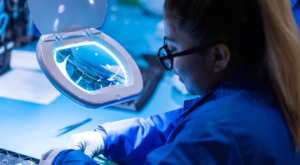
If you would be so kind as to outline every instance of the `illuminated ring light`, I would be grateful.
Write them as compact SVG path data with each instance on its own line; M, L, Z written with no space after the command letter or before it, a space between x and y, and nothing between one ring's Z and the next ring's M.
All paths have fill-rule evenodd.
M57 48L55 50L54 60L57 66L64 76L74 85L78 87L82 90L88 93L91 93L95 91L88 91L84 89L83 88L72 81L67 73L65 68L66 66L67 61L69 57L69 55L62 63L58 63L56 59L57 53L57 51L70 48L81 46L94 45L95 45L99 47L105 51L111 56L115 59L123 71L125 76L125 84L127 84L127 75L125 71L124 67L117 57L109 50L107 48L100 44L94 41L86 41L88 42L84 42L71 44Z

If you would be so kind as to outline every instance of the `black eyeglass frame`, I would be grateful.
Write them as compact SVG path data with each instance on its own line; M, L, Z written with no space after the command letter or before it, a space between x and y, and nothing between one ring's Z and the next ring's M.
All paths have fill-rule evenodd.
M169 51L169 47L166 43L167 38L165 36L164 38L164 45L159 49L157 59L158 57L158 61L163 65L165 69L169 71L170 70L172 70L173 66L173 58L175 57L189 55L196 53L196 52L204 49L209 47L210 45L211 47L211 44L207 44L203 46L199 47L192 48L188 50L183 51L178 53L172 54L170 50ZM170 59L171 65L170 63L171 67L170 68L163 62L168 59L169 59ZM160 56L160 53L164 48L167 53L167 55L165 56Z

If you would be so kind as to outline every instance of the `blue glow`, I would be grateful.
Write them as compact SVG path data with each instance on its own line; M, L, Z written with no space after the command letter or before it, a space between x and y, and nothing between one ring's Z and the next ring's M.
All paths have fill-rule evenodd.
M85 41L87 42L76 43L63 46L55 49L54 59L57 66L64 76L74 85L86 92L89 93L96 90L115 85L127 84L127 76L124 67L118 58L108 49L102 45L96 42L92 41ZM100 54L97 52L93 54L93 58L90 54L88 49L82 46L87 46L89 45L95 45L103 50L116 61L118 65L113 64L114 62L109 64L109 63L105 64L104 66L100 65L95 66L98 61L102 63L109 58L104 55L102 59ZM83 51L80 55L77 55L78 48L80 49L84 48ZM115 66L115 72L112 71L112 66ZM76 51L71 52L74 47L76 48ZM95 56L103 60L96 59L95 63ZM72 75L70 75L70 68L72 71ZM124 78L119 74L124 74ZM74 78L75 72L77 73L75 76L78 76ZM121 69L124 72L120 72L120 67ZM75 67L69 67L73 65ZM84 54L84 56L81 55Z

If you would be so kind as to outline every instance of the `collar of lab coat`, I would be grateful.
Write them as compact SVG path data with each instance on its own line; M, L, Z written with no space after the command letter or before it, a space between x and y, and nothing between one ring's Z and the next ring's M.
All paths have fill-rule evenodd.
M294 7L296 5L299 0L290 0L292 7Z
M274 99L276 95L273 90L272 86L266 79L266 77L262 77L263 74L259 71L249 71L249 70L242 67L239 69L214 88L208 92L203 96L193 99L189 100L185 100L184 103L182 114L179 116L183 117L189 114L193 110L207 102L234 94L243 91L245 95L250 95L251 92L260 92L265 94L263 99L257 98L257 101L274 101Z

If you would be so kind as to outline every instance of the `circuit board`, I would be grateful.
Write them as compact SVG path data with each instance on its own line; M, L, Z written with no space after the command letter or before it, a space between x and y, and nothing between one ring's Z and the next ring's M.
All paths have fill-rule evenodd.
M21 154L19 154L15 152L3 149L0 148L0 165L38 165L40 161L39 160L39 159L34 158Z
M40 161L39 159L34 158L21 154L11 151L3 149L0 148L0 165L39 165ZM94 161L100 165L118 165L118 164L109 160L102 155L100 155L96 157L95 156Z
M114 162L109 160L102 155L98 155L100 156L94 157L94 162L95 160L98 164L103 165L120 165Z

